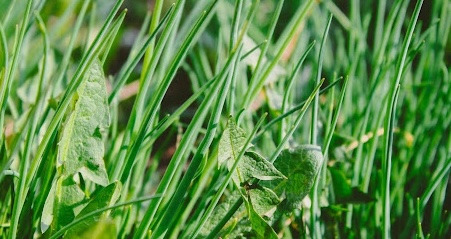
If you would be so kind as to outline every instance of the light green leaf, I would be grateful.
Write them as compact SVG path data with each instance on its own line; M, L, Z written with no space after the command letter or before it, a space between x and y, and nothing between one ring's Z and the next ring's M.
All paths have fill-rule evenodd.
M103 160L104 152L103 135L109 124L109 109L107 101L107 95L105 83L105 78L99 61L95 61L86 75L87 79L81 84L74 97L74 109L65 124L61 139L59 143L58 158L59 165L63 165L63 175L70 175L80 172L85 179L88 179L97 184L104 186L108 185L108 178Z
M223 133L219 143L218 154L218 166L221 166L224 162L229 161L234 161L238 156L245 144L246 138L246 132L242 129L237 126L232 116L230 116L228 120L227 126Z
M42 233L46 232L49 227L50 227L53 220L53 209L55 197L55 191L56 183L53 183L45 202L43 209L43 211L41 217L40 227Z
M238 164L236 171L232 177L235 182L240 186L240 183L249 182L253 179L257 179L265 181L279 179L286 179L286 177L279 171L268 161L256 152L250 151L245 153L242 159ZM229 169L233 166L233 161L228 162Z
M61 176L54 182L45 203L42 216L41 217L41 231L44 232L51 226L51 231L55 231L66 225L72 221L78 213L84 204L85 195L77 183L72 176L67 177Z
M70 237L65 236L64 238L81 239L106 239L117 238L117 230L116 225L112 219L102 219L101 221L95 222L88 228L84 231L80 231L80 233L79 234L75 234Z
M270 215L280 202L280 200L278 196L270 189L265 187L259 186L248 191L248 193L254 209L259 215L263 215L270 216Z
M315 145L302 145L292 149L283 150L277 159L275 160L274 165L278 170L288 177L288 180L281 182L273 182L277 185L278 184L276 192L285 192L287 209L292 210L290 209L298 208L301 201L310 191L311 187L312 187L316 176L323 161L323 156L320 147Z
M83 208L81 212L77 216L77 218L81 217L97 209L112 206L118 199L120 195L121 189L121 182L114 182L109 185L98 192L88 204L87 206ZM109 211L107 211L102 214L92 217L88 219L84 220L68 230L64 238L79 238L78 236L82 234L83 232L91 230L93 226L96 227L103 222L107 221Z

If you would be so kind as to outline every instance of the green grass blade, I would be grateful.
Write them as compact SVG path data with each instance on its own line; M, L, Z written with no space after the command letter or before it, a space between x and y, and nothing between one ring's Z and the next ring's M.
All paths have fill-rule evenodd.
M206 211L203 215L201 219L195 227L195 231L191 234L190 238L196 238L201 229L210 216L213 211L214 207L216 206L224 192L231 179L234 172L237 167L239 162L244 154L254 136L266 117L268 113L264 113L260 118L250 135L247 138L240 152L236 158L234 163L232 167L230 168L228 173L214 197L211 201Z
M122 207L147 201L155 199L160 197L160 195L152 195L154 196L149 196L132 200L126 202L118 203L112 206L101 208L86 214L84 216L77 218L73 221L56 232L48 239L56 239L62 236L69 229L73 227L79 223L83 222L83 221L107 211Z
M398 96L402 74L408 51L412 38L421 8L424 0L418 0L415 9L409 24L406 37L404 39L402 50L396 66L396 76L394 81L392 82L389 94L386 117L384 128L385 133L384 138L384 152L385 150L384 158L382 162L382 166L384 178L383 191L383 225L382 223L383 238L390 238L390 228L391 222L390 211L391 207L390 196L390 191L392 156L392 147L393 133L396 104Z

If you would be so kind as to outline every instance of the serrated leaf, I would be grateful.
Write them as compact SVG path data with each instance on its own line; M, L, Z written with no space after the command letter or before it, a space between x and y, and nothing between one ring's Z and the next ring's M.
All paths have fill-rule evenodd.
M248 190L248 192L249 196L255 211L260 215L268 215L272 210L276 208L280 201L279 197L270 189L262 186L256 186L258 187Z
M109 185L98 192L88 204L82 210L77 216L76 218L81 217L95 210L111 206L117 201L120 195L121 189L121 182L114 182ZM106 221L109 211L107 211L102 214L94 216L84 220L68 230L64 238L79 238L78 236L82 234L83 232L88 231L95 225L102 222Z
M109 108L107 100L107 95L105 83L105 78L99 61L95 61L89 70L86 75L87 79L80 85L74 98L75 103L73 112L70 115L65 125L59 145L58 156L58 162L60 166L63 165L63 175L71 175L80 172L85 179L88 179L97 184L104 186L108 185L108 179L103 159L104 154L103 133L109 124Z
M268 161L264 157L253 151L248 151L250 152L246 152L241 160L238 164L233 176L233 180L240 186L240 183L249 182L253 179L257 179L265 181L279 179L286 179L286 177L279 171ZM233 166L233 161L228 163L229 170Z
M246 132L242 129L237 126L233 118L234 117L229 117L226 129L224 131L219 143L218 154L218 166L221 166L225 162L229 160L234 161L238 156L240 152L244 146L246 141Z
M310 191L311 187L312 187L316 176L323 161L323 156L320 147L315 145L302 145L292 149L284 149L276 160L275 159L274 165L280 172L287 176L288 180L281 182L276 182L278 190L284 192L286 197L286 203L285 203L289 210L300 207L298 206L302 200Z

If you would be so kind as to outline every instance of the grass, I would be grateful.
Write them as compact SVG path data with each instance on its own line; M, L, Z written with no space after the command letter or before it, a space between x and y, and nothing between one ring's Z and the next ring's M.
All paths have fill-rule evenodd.
M105 238L332 238L449 238L451 221L447 189L451 165L449 52L450 4L447 0L318 1L228 0L172 1L154 0L149 6L143 1L75 1L0 0L0 238L7 238Z

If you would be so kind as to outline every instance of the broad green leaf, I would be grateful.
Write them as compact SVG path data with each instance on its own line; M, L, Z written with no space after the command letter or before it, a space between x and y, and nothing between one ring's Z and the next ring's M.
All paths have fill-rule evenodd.
M274 230L257 212L249 201L245 200L246 205L248 212L249 219L254 233L255 233L256 238L263 239L278 239L278 237Z
M286 179L286 177L279 171L268 161L256 152L250 151L245 153L242 159L238 164L236 171L233 176L233 180L240 186L240 183L249 182L253 179L257 179L265 181L279 179ZM229 169L233 166L233 161L229 161L228 164Z
M63 165L63 175L71 175L79 172L86 179L88 179L97 184L104 186L108 185L108 178L103 160L104 152L103 135L109 124L109 107L107 101L107 95L104 77L100 62L95 61L86 75L87 79L81 84L74 97L74 109L65 124L61 139L59 143L58 160L59 165Z
M232 116L230 116L228 120L227 126L223 133L219 143L218 154L218 166L221 166L225 162L229 160L233 162L238 156L245 144L246 138L246 132L242 129L237 126Z
M323 155L319 146L311 145L302 145L292 149L284 149L276 160L275 159L274 165L279 171L288 177L288 180L281 182L274 182L277 187L276 192L284 192L286 197L285 205L288 206L289 210L300 207L298 206L302 200L310 191L311 187L312 187L316 176L323 161Z
M87 206L83 208L81 212L77 215L77 219L78 218L87 214L88 213L98 209L108 207L113 205L118 199L120 195L121 189L121 182L114 182L109 185L98 192L88 204ZM94 216L79 223L67 231L65 238L78 238L79 235L86 231L90 231L93 226L97 227L101 223L106 221L109 211L107 211L100 215Z
M248 191L249 196L255 211L260 215L263 215L270 216L270 215L280 202L280 200L278 196L270 189L265 187L259 186Z
M54 182L45 203L42 216L41 217L41 231L44 232L51 226L52 230L53 231L57 230L66 225L72 221L81 209L84 204L85 195L71 175L70 177L61 176Z
M367 194L362 191L357 187L352 187L350 183L346 178L345 174L341 170L330 168L329 170L331 174L334 192L335 199L337 203L354 203L352 204L367 203L375 200Z
M329 168L329 171L331 175L334 190L334 195L339 197L347 195L348 196L352 194L352 190L350 184L351 183L347 181L345 174L339 170L331 168Z

